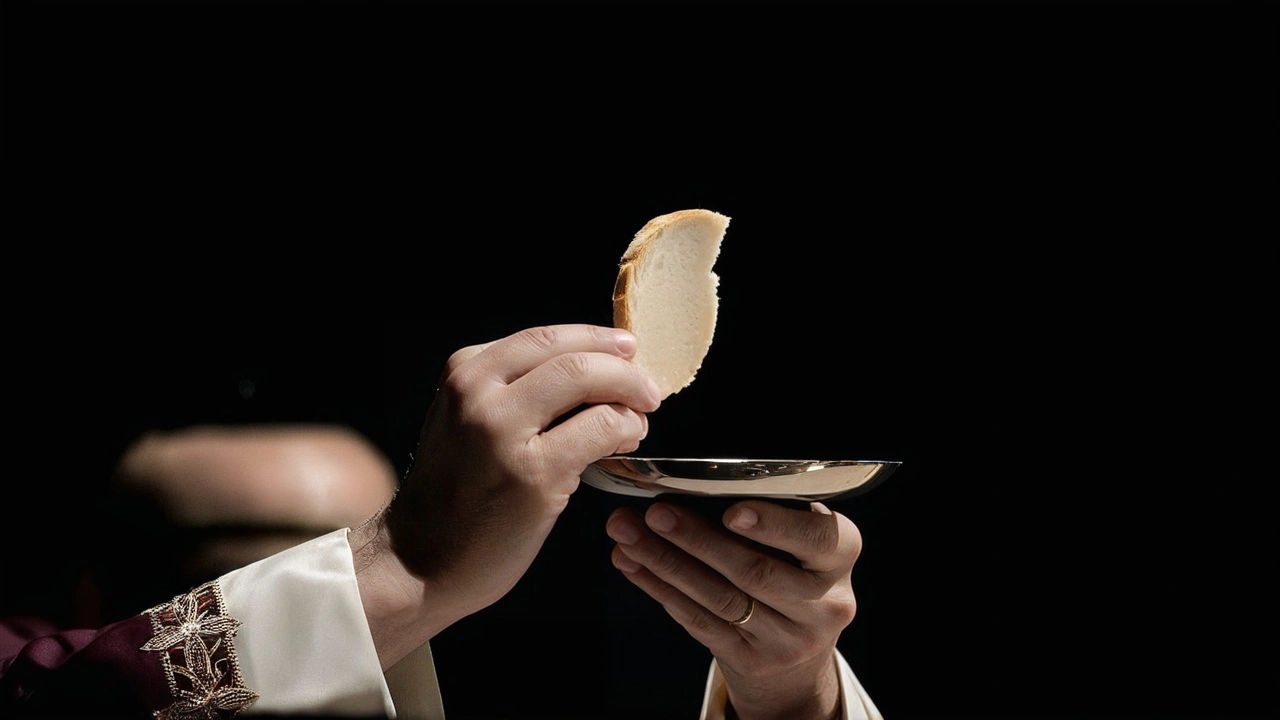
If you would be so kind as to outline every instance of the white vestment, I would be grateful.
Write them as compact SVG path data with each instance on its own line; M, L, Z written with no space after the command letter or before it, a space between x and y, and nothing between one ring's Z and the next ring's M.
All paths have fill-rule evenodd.
M222 576L219 580L228 615L242 623L234 639L235 654L246 686L260 697L246 713L358 715L384 715L401 720L444 720L444 710L429 644L425 644L383 673L361 601L346 529L330 533ZM843 657L838 655L844 720L881 720L881 716ZM713 659L708 676L700 720L724 720L727 695L724 679Z

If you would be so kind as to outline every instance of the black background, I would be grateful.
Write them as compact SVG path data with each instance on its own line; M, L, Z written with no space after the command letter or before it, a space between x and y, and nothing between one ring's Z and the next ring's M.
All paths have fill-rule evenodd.
M609 322L616 263L631 237L653 215L696 206L732 217L719 260L721 310L715 341L696 382L653 414L645 455L901 459L901 471L868 495L834 504L858 523L866 543L854 575L860 610L840 646L886 716L977 714L1257 714L1276 669L1255 608L1275 560L1262 556L1270 465L1250 459L1272 414L1263 396L1261 341L1275 330L1262 302L1274 230L1256 221L1274 202L1274 167L1256 129L1274 121L1274 55L1256 41L1266 18L1230 5L598 6L6 3L4 7L4 376L11 546L24 549L3 581L39 570L38 532L92 518L91 497L120 444L144 426L220 421L332 420L357 426L403 468L448 352L540 323ZM709 657L609 564L604 518L622 500L582 487L527 577L497 605L452 627L432 643L450 717L568 716L605 706L613 717L695 717Z

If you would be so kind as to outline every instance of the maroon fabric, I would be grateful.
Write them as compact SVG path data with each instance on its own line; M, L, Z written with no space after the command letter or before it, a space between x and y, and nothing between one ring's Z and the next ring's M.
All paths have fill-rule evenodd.
M99 629L62 630L39 618L0 618L0 717L150 717L152 712L167 707L172 701L159 653L143 651L141 647L154 635L151 620L147 615L138 615Z

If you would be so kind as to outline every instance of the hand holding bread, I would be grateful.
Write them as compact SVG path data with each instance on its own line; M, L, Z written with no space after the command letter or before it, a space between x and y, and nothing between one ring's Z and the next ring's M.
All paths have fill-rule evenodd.
M636 338L621 329L581 324L530 327L492 342L461 348L449 358L423 424L415 460L386 513L351 533L361 593L376 648L385 669L459 619L498 601L524 575L576 489L586 465L601 457L635 450L648 429L646 415L659 406L658 389L631 360Z
M709 348L716 323L718 278L711 272L729 219L708 210L686 210L654 218L638 232L624 254L614 293L615 328L570 324L530 328L492 342L460 349L450 357L422 428L416 459L387 512L352 533L361 590L380 657L387 666L460 618L483 608L505 595L526 571L578 485L585 466L601 457L635 450L647 431L647 413L692 381ZM409 628L399 622L406 614L416 618Z

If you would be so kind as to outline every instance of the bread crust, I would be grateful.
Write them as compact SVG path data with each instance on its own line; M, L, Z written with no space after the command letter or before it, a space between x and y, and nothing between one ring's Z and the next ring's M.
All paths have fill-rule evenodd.
M639 269L646 261L650 251L668 230L689 222L699 222L707 224L705 229L700 228L701 232L714 232L716 236L707 240L714 243L718 253L719 244L731 218L705 209L687 209L659 216L650 220L636 233L621 258L613 292L612 303L613 319L615 327L634 331L636 320L632 307L637 286ZM691 383L700 365L699 360L683 380L674 386L662 388L664 397L679 391ZM717 308L713 306L708 309L714 319ZM704 338L703 344L709 349L711 338Z
M613 319L615 327L629 330L633 325L631 312L628 304L629 292L635 281L635 268L634 261L627 261L621 264L615 284L613 294Z

